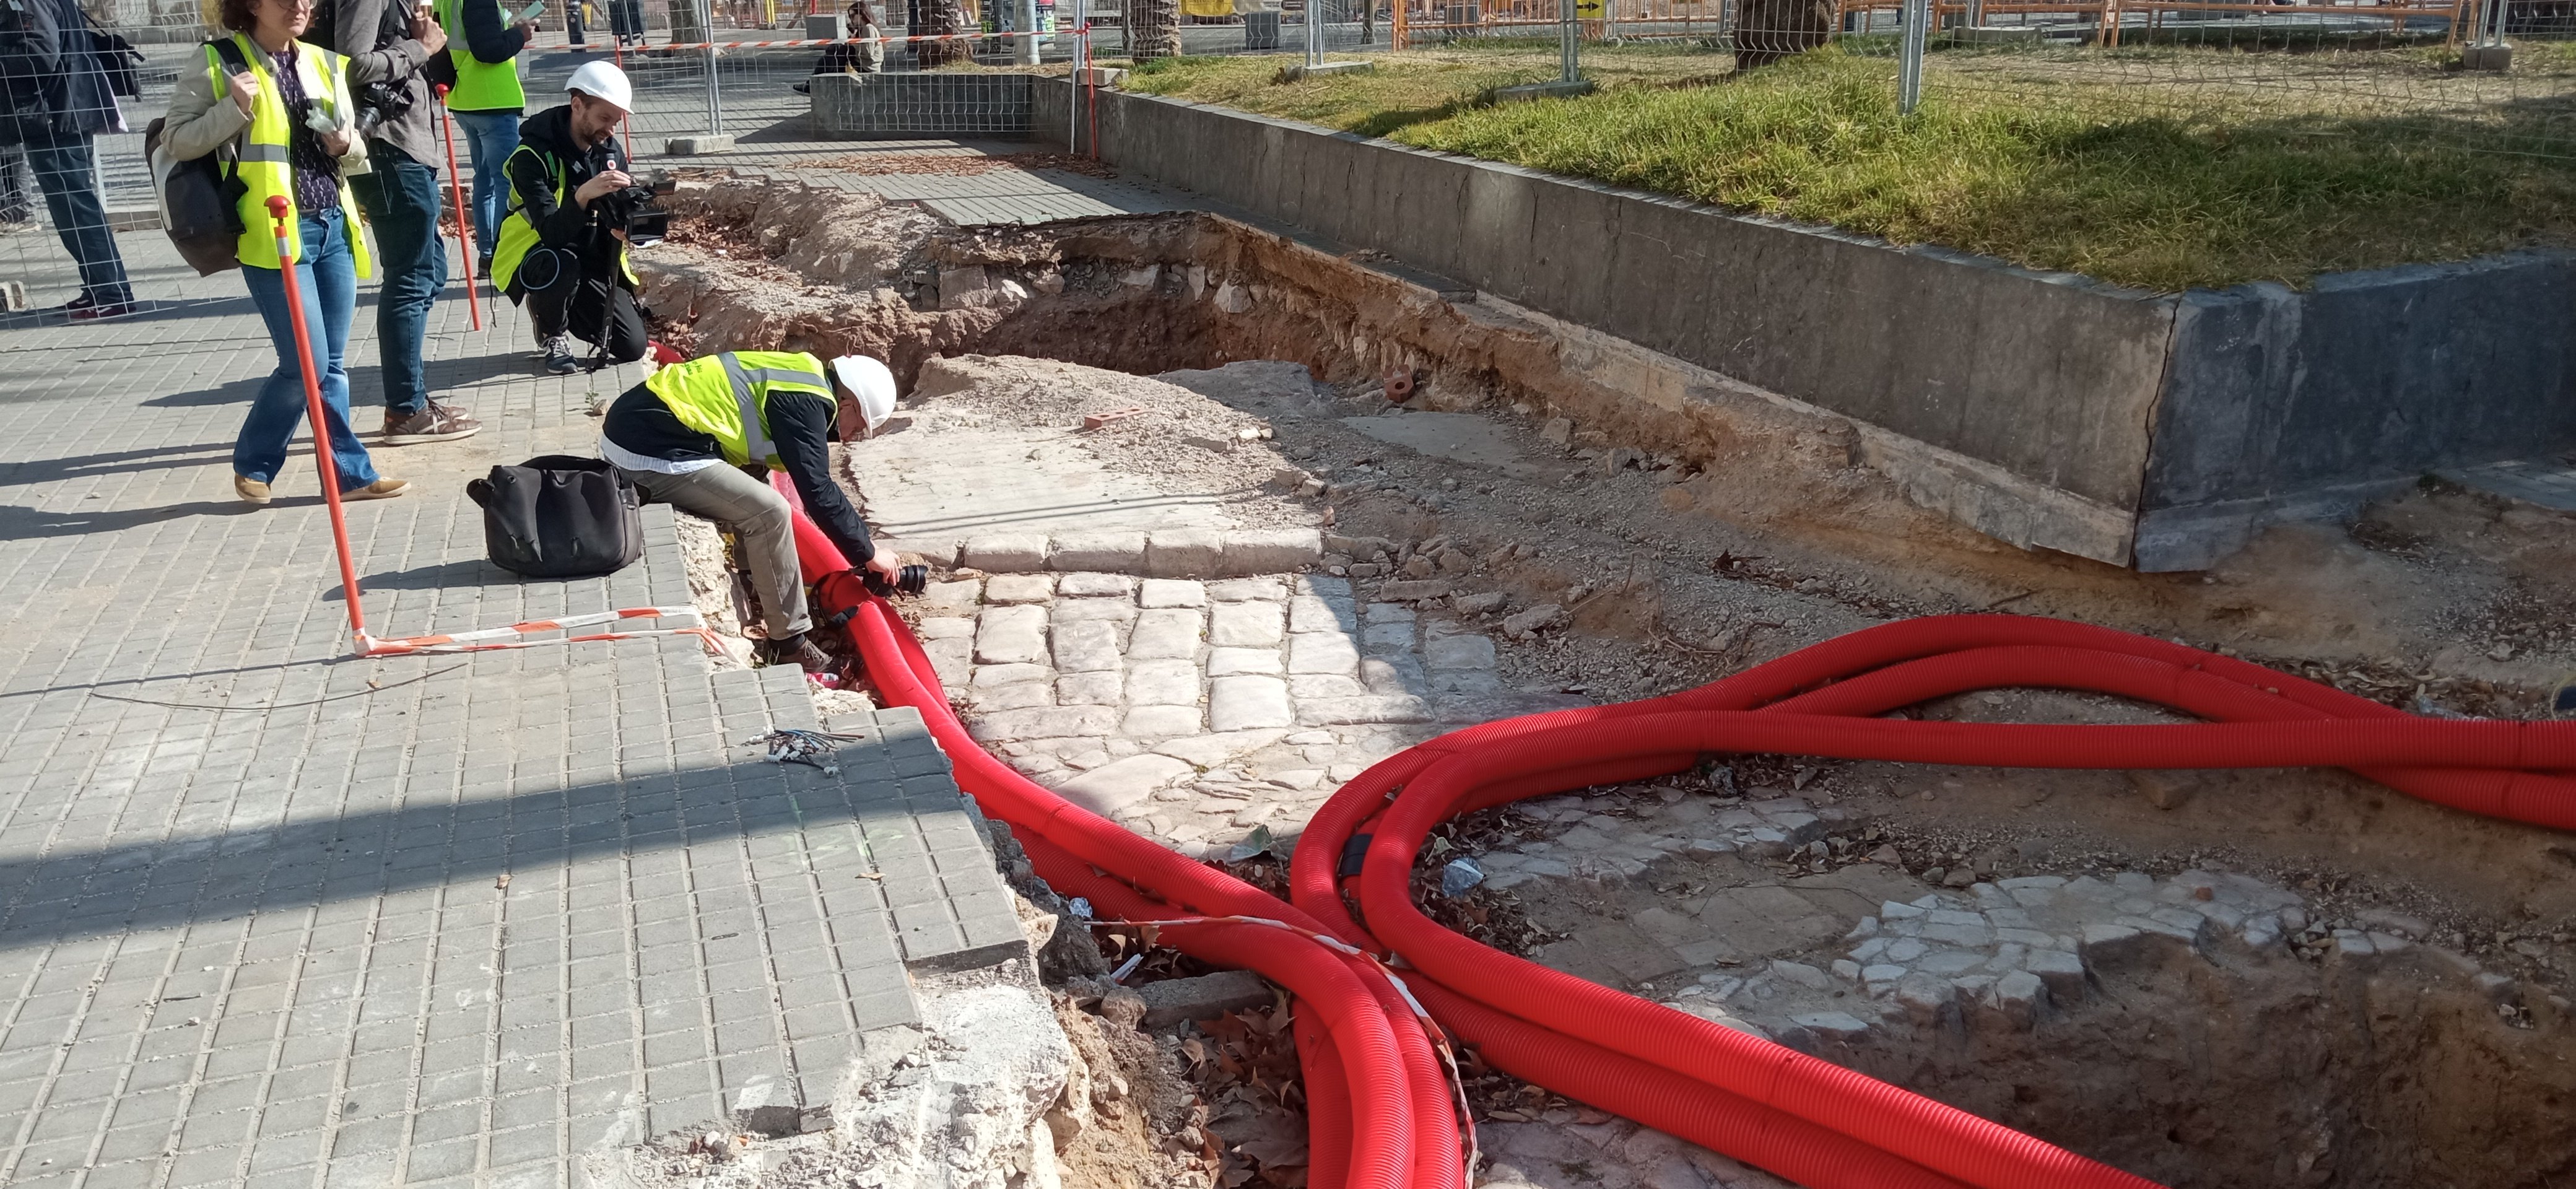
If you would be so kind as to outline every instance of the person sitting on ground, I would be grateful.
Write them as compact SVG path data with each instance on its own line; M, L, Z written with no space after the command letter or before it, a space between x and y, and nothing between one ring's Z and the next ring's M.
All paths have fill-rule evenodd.
M736 534L761 608L766 636L759 655L764 663L795 663L808 672L824 671L832 661L804 635L811 628L789 505L780 493L745 469L787 471L808 514L848 560L893 582L901 570L892 557L876 549L862 520L829 471L829 442L835 436L854 441L881 425L895 406L894 378L882 361L859 355L838 357L827 368L811 353L746 351L722 353L670 364L618 397L604 414L600 453L650 499L714 521Z
M811 73L817 75L840 73L853 74L877 73L883 69L884 51L881 31L872 9L866 0L853 0L846 13L849 41L835 42L827 47ZM810 93L810 82L800 81L792 88L799 93Z
M592 367L639 360L648 348L648 331L635 297L642 288L629 263L620 192L636 184L615 131L632 107L631 85L622 71L609 62L590 62L573 73L567 85L568 102L528 118L506 166L511 192L492 263L492 284L530 312L549 373L569 374L582 368L570 345L577 338L593 345Z

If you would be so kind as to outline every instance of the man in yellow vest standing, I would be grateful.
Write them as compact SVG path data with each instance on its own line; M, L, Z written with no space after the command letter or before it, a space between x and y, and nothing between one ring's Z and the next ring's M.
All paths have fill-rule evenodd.
M526 104L517 58L538 30L534 20L513 20L503 8L503 0L434 0L434 12L451 41L450 54L456 76L446 104L467 139L473 180L472 208L474 239L479 258L478 276L488 274L496 232L506 201L505 161L518 143L519 126Z
M796 663L809 673L828 669L831 659L805 638L810 624L788 502L744 467L788 472L808 514L849 560L892 582L900 571L893 558L877 551L864 523L830 473L829 442L835 437L853 441L882 424L895 406L894 378L882 362L864 355L841 356L826 366L810 353L744 351L706 356L666 366L610 404L602 425L601 454L649 498L717 522L737 535L761 607L766 637L759 651L764 664Z

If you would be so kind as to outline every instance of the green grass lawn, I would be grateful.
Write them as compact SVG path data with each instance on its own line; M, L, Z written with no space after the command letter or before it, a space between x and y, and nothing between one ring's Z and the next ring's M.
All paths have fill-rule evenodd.
M1377 72L1277 84L1278 58L1183 58L1151 63L1128 77L1127 88L1235 107L1437 149L1702 200L1737 210L1831 225L1904 243L1933 243L2161 291L2271 279L2299 285L2321 272L2466 258L2528 245L2576 243L2576 145L2551 138L2576 114L2555 84L2576 62L2557 47L2530 47L2512 79L2445 70L2438 49L2293 57L2176 48L1935 53L1922 107L1911 120L1895 113L1892 60L1831 47L1737 78L1726 54L1687 43L1585 47L1584 70L1602 89L1585 98L1492 106L1481 98L1494 87L1555 76L1552 43L1386 57Z

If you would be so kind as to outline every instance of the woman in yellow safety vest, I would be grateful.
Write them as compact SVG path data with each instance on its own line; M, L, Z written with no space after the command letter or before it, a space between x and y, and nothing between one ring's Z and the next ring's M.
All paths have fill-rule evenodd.
M369 500L401 494L405 481L380 476L349 423L348 383L343 361L354 308L356 280L371 273L356 204L342 176L345 168L365 169L363 139L357 136L344 56L295 40L310 24L312 0L221 0L221 20L233 35L205 45L201 68L181 69L164 128L164 142L176 159L197 159L226 148L228 171L243 188L238 210L245 229L235 249L250 291L280 359L254 399L234 449L235 489L250 504L267 504L296 426L306 413L302 375L268 199L287 198L286 244L293 256L342 497Z

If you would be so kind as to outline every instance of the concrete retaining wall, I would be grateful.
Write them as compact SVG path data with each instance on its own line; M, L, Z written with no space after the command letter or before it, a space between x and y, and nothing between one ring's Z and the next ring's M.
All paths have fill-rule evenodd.
M2271 520L2341 511L2432 466L2534 454L2576 442L2576 360L2563 327L2576 287L2576 255L2547 254L2326 277L2306 294L2274 286L2159 296L1931 247L1902 248L1825 228L1741 216L1698 204L1166 98L1099 91L1099 153L1116 166L1425 270L1866 423L1874 459L1919 499L2005 540L2153 570L2203 568ZM1066 125L1068 88L1041 79L1033 97L1033 135L1049 138Z

